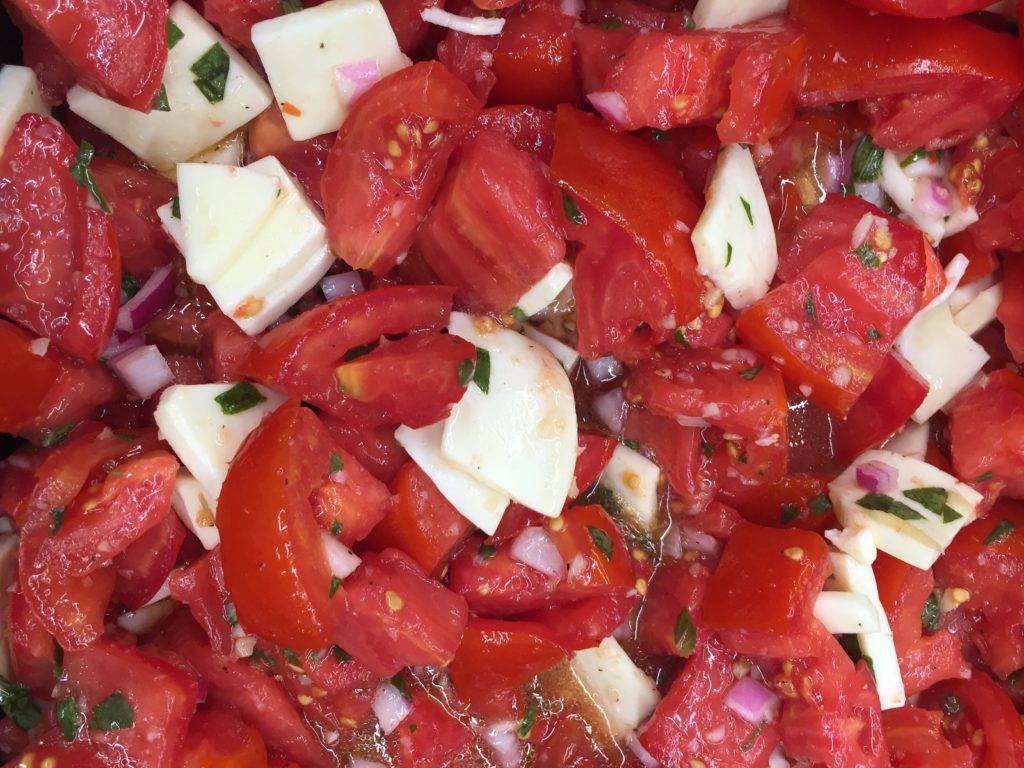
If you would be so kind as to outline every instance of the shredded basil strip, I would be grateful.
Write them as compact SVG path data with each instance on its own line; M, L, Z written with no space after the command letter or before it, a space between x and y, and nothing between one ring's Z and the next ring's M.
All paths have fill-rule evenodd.
M62 734L64 741L69 742L73 741L78 729L80 719L79 716L74 695L69 695L57 702L56 701L54 712Z
M213 45L197 60L191 65L190 70L196 77L193 82L197 88L210 103L218 103L224 99L228 74L230 66L230 60L225 50L218 42Z
M586 224L586 218L579 208L576 202L567 191L563 189L562 194L563 210L567 218L575 225L581 226Z
M266 401L266 397L252 384L248 382L240 382L214 398L220 407L223 414L228 415L234 415L250 409Z
M535 725L538 714L538 707L530 705L525 713L522 721L517 730L517 735L522 739L527 739L530 735Z
M691 346L686 337L684 330L680 328L677 328L674 333L673 337L676 342L685 347L690 348Z
M919 520L925 518L919 512L885 494L873 493L867 493L855 503L866 509L885 512L904 520Z
M995 544L1009 536L1016 528L1016 524L1006 519L1002 519L995 527L991 533L984 539L984 545L990 545Z
M472 359L466 359L459 364L458 373L458 383L460 387L465 387L472 379L475 367L475 361Z
M478 551L479 556L483 559L489 559L496 554L496 547L492 544L482 543Z
M941 707L947 715L954 715L959 714L961 710L961 706L958 699L951 692L944 697Z
M67 509L66 507L51 508L50 514L53 522L50 531L49 536L52 537L56 535L60 529L64 521L66 515Z
M344 468L344 463L340 455L334 452L330 452L329 473L332 474L342 471Z
M622 444L634 451L639 451L641 446L640 442L635 440L625 439Z
M855 182L864 183L873 182L881 176L884 149L873 142L870 136L864 135L857 145L852 160L852 177Z
M940 487L925 487L916 489L908 489L902 493L905 497L920 504L930 511L941 517L945 524L963 518L961 514L948 505L948 491Z
M489 352L485 349L477 347L476 351L477 353L476 361L472 379L473 383L485 394L489 394L489 386L491 365Z
M818 320L817 311L813 295L813 293L809 291L805 303L805 312L812 322L816 325L818 324Z
M927 152L923 147L919 147L905 157L900 163L900 168L906 168L914 163L927 157Z
M282 648L281 652L287 662L297 667L302 667L301 660L295 652L288 648Z
M751 368L738 372L740 376L748 381L753 381L763 369L763 365L758 365Z
M680 655L684 658L688 657L695 651L697 640L697 629L693 621L688 608L684 607L677 616L674 629L674 643Z
M976 478L974 482L979 483L983 483L988 481L993 478L993 474L990 470L980 475Z
M938 597L934 591L929 596L924 605L922 611L922 626L925 632L932 633L939 629L940 608L940 602Z
M336 575L332 575L330 580L329 593L329 598L333 599L338 589L342 583L342 579Z
M92 716L89 721L89 728L94 730L109 731L126 729L134 727L134 711L132 705L120 691L115 691L92 708Z
M182 31L176 24L173 19L168 18L167 25L167 34L168 48L171 49L184 37L184 33Z
M857 256L861 263L864 267L873 269L878 268L881 264L881 260L877 253L865 242L851 252Z
M829 498L824 494L820 494L808 501L808 505L813 513L817 516L822 516L832 509L832 504Z
M42 438L40 442L41 446L45 448L50 448L66 440L74 426L72 423L68 423L47 432Z
M121 280L121 292L129 299L133 297L142 288L140 281L127 272L123 270Z
M667 131L655 128L649 128L654 139L659 142L667 142L671 140L671 136ZM621 22L615 21L616 27L612 28L617 28L622 26ZM602 22L603 25L606 22ZM608 28L607 26L602 28Z
M175 197L171 202L171 214L173 218L181 220L180 201L178 197Z
M730 266L732 258L733 252L733 247L731 242L727 242L727 252L726 256L725 267Z
M522 323L527 322L528 317L524 310L517 306L514 306L508 311L508 315L517 322Z
M343 529L342 523L337 520L333 520L331 524L330 530L331 534L335 536L340 535Z
M153 111L170 112L171 110L167 94L165 85L162 83L155 97L151 108Z
M867 334L867 339L870 341L874 341L883 338L883 335L873 326L869 328Z
M346 651L338 645L332 645L332 653L336 662L338 663L342 663L353 660L353 657Z
M754 224L751 207L749 202L742 196L740 196L741 205L743 206L746 216L751 226L755 225Z
M40 711L27 687L0 676L0 708L21 730L28 730L38 725L41 717Z
M712 457L714 450L713 444L706 442L702 442L701 446L702 452L705 458L708 459Z
M799 517L800 511L796 505L789 503L781 505L781 514L780 518L781 524L786 525L798 517Z
M300 0L279 0L279 6L283 15L287 15L293 13L303 10L303 6Z
M112 211L98 187L89 167L95 152L94 147L87 141L83 139L69 169L72 177L80 188L87 190L102 210L109 215Z
M412 699L412 694L403 676L402 672L398 672L388 680L396 689L398 689L402 696L410 702Z
M614 546L611 537L602 529L595 526L587 525L586 527L595 546L602 554L608 562L611 562L614 552Z
M692 17L689 13L683 12L683 18L684 30L691 31L696 29L696 23Z

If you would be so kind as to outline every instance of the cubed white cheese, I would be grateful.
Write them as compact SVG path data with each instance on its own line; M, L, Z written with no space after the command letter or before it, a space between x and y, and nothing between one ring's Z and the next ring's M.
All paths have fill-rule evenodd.
M190 162L212 164L238 166L243 164L247 144L245 131L239 130L224 139L205 149L190 159Z
M34 71L27 67L7 64L0 67L0 154L1 156L18 120L26 113L50 114L49 108L42 99L39 84Z
M623 510L643 529L649 531L653 530L657 520L658 504L658 486L661 472L657 465L638 452L620 443L615 449L609 462L600 478L600 483L614 493Z
M472 383L444 423L442 450L445 457L480 481L531 509L549 517L560 515L572 484L577 452L577 422L573 390L564 369L547 349L522 335L498 325L488 318L454 312L450 318L449 331L489 353L490 372L487 393Z
M928 159L919 160L912 166L904 168L900 165L905 157L890 150L885 150L879 184L905 216L937 243L944 238L957 233L978 220L978 214L973 206L963 206L945 176L944 170L948 170L948 159L943 152L939 161L933 163ZM916 170L918 165L925 166L923 171ZM934 166L935 172L931 172L930 166Z
M464 518L489 535L495 532L510 501L509 496L497 492L445 458L441 449L444 422L439 422L417 430L402 425L395 433L396 440L431 480L441 493Z
M911 421L881 446L891 452L923 461L927 452L930 429L927 423L921 424Z
M574 348L542 332L530 325L524 325L523 330L524 335L546 348L562 365L567 373L571 373L580 359L579 355Z
M862 563L870 565L877 559L877 550L871 528L866 525L853 525L847 528L827 530L824 535L838 550L850 555Z
M722 28L754 21L775 14L784 13L788 5L788 0L698 0L692 15L697 28Z
M216 526L216 497L211 497L199 482L187 471L181 470L176 480L171 503L173 509L187 529L195 535L206 550L216 549L220 542L219 532Z
M901 707L906 703L906 697L891 629L878 596L877 585L872 568L843 553L831 553L834 581L840 590L867 597L875 608L880 624L880 631L856 633L862 655L868 659L873 672L882 710Z
M968 303L953 315L954 324L971 337L982 330L995 320L1003 294L1003 283L999 282L983 290Z
M257 405L235 414L225 414L215 398L233 387L233 383L194 385L174 385L164 390L154 414L155 420L161 434L184 465L199 483L213 502L217 499L230 464L245 438L259 425L263 418L286 400L283 395L258 385L254 385L266 399Z
M851 592L825 591L820 594L815 603L813 611L814 615L825 627L830 634L857 634L876 633L881 631L881 620L875 604L867 596Z
M750 151L736 143L725 147L718 155L717 164L706 195L706 205L691 237L700 271L711 279L734 308L741 309L748 307L767 293L778 264L775 230L767 203Z
M288 132L295 141L302 141L325 133L337 131L347 115L353 100L352 81L344 75L344 67L368 62L374 63L381 76L389 75L406 65L407 60L402 54L384 9L378 0L330 0L320 5L257 23L252 27L252 42L266 71L276 100L280 104Z
M982 496L972 488L951 475L925 462L885 450L872 450L863 454L829 485L829 493L837 518L846 528L870 530L877 548L922 569L930 568L960 530L975 519ZM859 503L868 492L856 480L856 466L869 461L881 462L897 471L895 488L885 495L909 508L902 516L885 511L863 507ZM952 513L946 518L905 495L905 491L924 488L941 489L947 493L946 504Z
M70 109L118 140L146 162L157 167L165 167L185 161L220 141L253 119L271 103L272 96L269 88L239 53L204 19L183 0L179 0L170 7L170 18L183 35L169 51L163 82L170 110L141 112L121 106L80 86L72 87L67 98ZM215 45L219 45L229 60L224 98L212 104L196 85L196 75L190 68Z
M179 165L179 202L185 242L184 254L189 275L208 289L222 311L250 335L258 334L281 316L328 271L335 260L326 243L326 229L317 210L275 157L269 156L244 168L190 163Z
M571 266L565 262L560 262L552 268L516 302L515 306L528 317L535 315L550 305L562 292L572 279L573 273Z
M624 739L653 712L660 698L656 684L636 666L613 637L603 639L599 646L577 652L571 662L571 668L587 693L606 718L610 733L617 740Z

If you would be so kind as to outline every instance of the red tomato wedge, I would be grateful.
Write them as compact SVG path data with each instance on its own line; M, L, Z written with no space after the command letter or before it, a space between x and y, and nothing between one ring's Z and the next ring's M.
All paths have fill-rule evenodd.
M965 745L953 749L942 730L942 713L907 706L902 708L882 712L882 722L894 768L923 768L930 765L939 768L969 768L972 764L970 748Z
M491 70L497 80L489 96L490 105L520 104L549 109L553 109L561 103L578 103L579 96L573 59L573 18L567 15L556 5L538 4L527 8L521 13L508 18L493 52Z
M974 482L989 473L993 479L1003 485L1005 495L1015 498L1024 497L1024 390L1024 378L1004 368L995 372L964 391L955 401L950 413L950 433L952 456L957 475Z
M0 312L39 336L46 336L66 352L86 360L96 360L106 347L116 319L120 292L120 259L114 228L109 217L91 204L89 192L77 185L70 172L78 149L57 122L37 114L27 114L19 120L0 161Z
M181 768L267 768L267 751L262 737L257 729L225 710L217 709L206 709L199 712L192 718L186 738Z
M945 18L966 14L986 8L991 4L981 0L848 0L852 4L873 11L911 17L924 18Z
M5 362L6 375L0 379L0 431L14 433L36 416L60 370L58 364L50 358L34 354L30 348L31 338L25 331L0 318L0 356Z
M380 81L358 100L342 127L329 156L321 184L330 244L336 255L355 268L368 269L379 275L391 269L412 243L416 228L440 185L448 159L481 106L461 81L437 62L425 62L400 70Z

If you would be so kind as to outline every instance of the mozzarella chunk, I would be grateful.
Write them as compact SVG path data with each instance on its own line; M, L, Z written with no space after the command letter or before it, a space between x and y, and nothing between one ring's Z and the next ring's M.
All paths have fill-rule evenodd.
M698 0L692 16L697 28L723 28L758 20L771 15L785 12L789 0Z
M570 663L572 669L588 695L605 716L612 736L617 740L624 739L653 712L660 698L656 684L636 666L613 637L603 639L599 646L577 652Z
M448 331L489 352L490 364L489 387L486 393L474 384L469 387L444 424L442 451L446 458L479 480L540 514L555 518L560 514L572 484L578 445L575 400L568 376L553 355L542 346L515 332L496 325L492 320L455 312L451 317Z
M923 461L926 456L930 431L928 424L919 424L915 422L909 422L903 428L884 443L883 447L887 450L905 456Z
M838 550L851 556L862 563L870 565L877 559L877 548L872 533L871 528L865 525L854 525L838 530L834 529L826 531L824 535Z
M180 210L183 227L186 267L193 280L206 286L222 311L250 335L258 334L283 314L328 271L334 260L326 244L326 229L316 209L276 158L271 155L245 167L186 163L178 165Z
M929 569L960 530L975 519L982 496L972 488L951 475L925 462L885 450L872 450L863 454L829 485L829 493L837 518L848 529L868 528L877 548L918 568ZM880 462L898 471L894 489L886 495L909 508L914 519L907 519L885 511L869 509L859 504L868 492L856 482L856 466L869 461ZM944 517L903 494L910 489L941 489L947 493L946 505L960 517L944 522Z
M441 446L444 427L443 422L439 422L416 430L402 425L395 433L396 440L431 480L441 493L463 517L490 536L495 532L510 501L509 496L497 492L445 458Z
M557 298L572 279L573 273L571 266L565 262L560 262L553 267L532 287L516 302L515 306L519 309L528 317L535 315L547 307Z
M579 355L574 348L542 332L530 325L523 325L523 332L526 337L546 348L562 365L567 373L571 373L580 359Z
M171 504L173 509L187 529L195 535L206 550L214 550L220 543L219 531L216 526L216 497L210 497L199 481L186 471L182 470L178 475L172 496Z
M170 19L184 34L169 51L163 82L170 110L141 112L119 105L80 86L73 87L66 96L71 110L112 136L149 164L161 168L185 161L220 141L253 119L271 103L272 96L269 88L239 53L207 22L183 0L179 0L170 7ZM229 62L224 99L212 104L197 87L191 67L216 44L227 54Z
M973 336L994 321L1003 295L1003 283L999 282L983 290L965 305L953 314L953 320L955 325L967 334Z
M15 65L3 65L0 69L0 154L1 156L18 120L26 113L50 114L50 109L43 100L36 75L31 68Z
M245 132L240 130L224 139L205 149L190 159L190 162L199 163L237 166L243 163L247 145Z
M660 470L658 466L638 452L620 443L615 449L600 479L600 483L614 493L622 508L645 530L649 531L653 529L657 518Z
M366 62L375 63L381 77L405 67L407 60L401 52L385 11L378 0L330 0L320 5L257 23L252 28L252 42L258 53L282 112L288 132L296 142L339 130L358 92L353 89L353 81L344 76L344 68Z
M870 660L882 710L896 708L905 705L906 697L891 629L878 596L877 584L871 567L843 553L831 553L834 580L839 589L867 598L875 608L880 624L880 632L856 632L862 655Z
M767 203L750 151L737 144L725 146L718 156L717 164L706 195L706 205L691 236L700 271L711 279L734 308L741 309L748 307L767 294L778 264L775 230Z
M161 435L214 503L218 497L230 464L245 438L257 427L266 415L273 411L286 400L285 396L258 385L253 385L267 400L241 412L229 415L224 413L215 398L231 389L234 383L221 384L174 385L164 390L154 414L155 420Z
M876 633L881 631L881 621L876 606L867 596L850 592L824 591L819 596L815 603L813 610L814 615L831 634L859 634Z
M879 184L904 215L938 244L943 238L958 233L978 220L978 214L973 206L963 206L945 176L948 166L947 153L941 153L939 162L933 162L927 158L920 160L905 168L900 165L905 157L890 150L885 150Z

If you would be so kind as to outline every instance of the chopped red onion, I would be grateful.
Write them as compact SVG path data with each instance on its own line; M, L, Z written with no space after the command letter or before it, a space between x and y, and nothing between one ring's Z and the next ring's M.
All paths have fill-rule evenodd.
M169 265L156 270L133 297L120 307L117 318L116 326L119 331L137 332L152 320L156 315L170 304L174 293L174 281L172 269Z
M609 355L593 360L589 360L585 361L585 366L589 377L597 382L604 383L623 375L626 367L613 356Z
M393 684L383 684L378 689L371 706L384 734L388 735L393 732L402 721L407 717L411 710L411 703Z
M522 749L520 741L515 732L518 723L506 721L489 724L482 731L483 738L493 750L500 768L518 768L522 762Z
M107 363L132 394L142 399L149 397L173 381L173 375L165 359L157 347L153 345L147 345L125 352Z
M358 271L349 272L327 276L320 283L320 288L325 298L329 301L342 297L354 296L366 290L361 277Z
M859 486L870 492L881 493L887 493L895 489L898 476L898 470L890 465L876 460L871 460L858 465L856 469L856 479Z
M874 220L874 215L869 212L863 215L854 228L851 235L851 249L855 249L865 242L872 228Z
M334 537L326 531L321 530L321 535L331 572L342 580L356 570L361 563L361 559Z
M715 556L721 551L722 546L720 542L712 536L706 533L683 526L681 530L682 535L681 542L682 548L692 550L704 555Z
M748 676L738 681L727 693L725 699L726 706L749 723L753 725L758 725L763 722L774 720L778 712L780 701L779 697L761 683L752 677Z
M557 548L545 529L535 526L531 526L524 529L511 544L510 555L512 559L553 578L561 579L565 570L565 564Z
M627 109L625 101L622 95L614 91L600 91L587 94L587 98L597 111L611 122L621 124L627 122Z
M560 0L560 7L563 14L570 17L579 18L584 8L584 4L582 0Z
M201 704L206 702L209 688L208 684L205 680L199 679L197 682L197 703Z
M952 195L948 187L941 181L937 179L921 179L918 183L918 193L915 197L916 206L925 214L934 217L941 218L951 214L952 210Z
M115 329L111 336L110 342L101 356L104 360L110 360L124 353L141 346L144 344L144 335L140 333L131 333Z
M676 421L681 426L698 428L702 429L710 426L709 422L703 418L697 417L687 417L677 417Z
M431 7L421 10L420 15L421 19L425 22L470 35L479 36L487 36L500 34L505 24L505 19L500 17L464 16L457 15L437 7Z
M608 392L603 393L593 399L592 403L594 411L600 420L616 435L620 435L623 429L626 412L626 406L623 392L621 388L617 388Z
M381 72L379 62L375 59L365 59L352 63L335 67L335 79L338 90L343 99L353 101L368 90L381 79Z
M638 758L645 768L661 768L661 764L644 748L635 734L631 736L628 746L631 752Z

